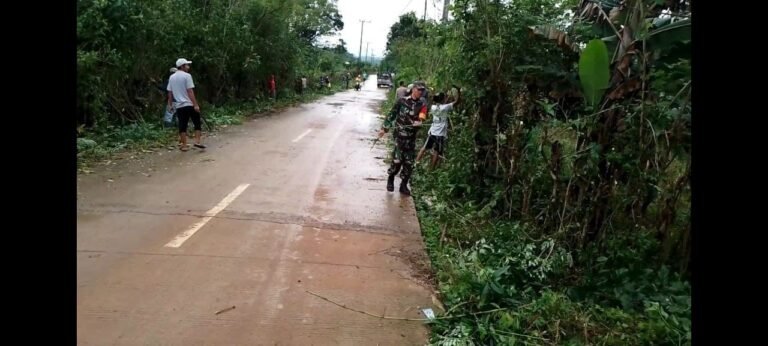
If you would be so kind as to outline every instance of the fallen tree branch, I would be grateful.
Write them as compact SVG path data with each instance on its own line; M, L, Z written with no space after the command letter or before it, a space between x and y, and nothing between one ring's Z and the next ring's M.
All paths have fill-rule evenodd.
M339 303L315 293L307 290L308 291L304 291L309 294L331 303L345 309L377 318L391 320L419 321L428 321L428 319L418 319L406 318L390 317L379 315L373 314L362 310L358 310Z
M500 308L474 313L465 314L453 316L444 316L436 317L433 319L422 318L418 319L412 318L388 317L386 316L378 315L361 310L356 309L348 307L346 305L339 303L315 293L307 290L308 291L304 291L309 294L331 303L345 309L366 315L377 318L391 320L414 321L428 321L450 319L455 318L459 318L471 315L477 315L486 314L499 311L507 310L510 308Z

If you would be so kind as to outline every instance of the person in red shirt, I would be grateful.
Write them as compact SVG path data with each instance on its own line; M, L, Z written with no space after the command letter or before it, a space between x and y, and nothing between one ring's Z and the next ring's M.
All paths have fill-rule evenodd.
M271 75L269 82L269 88L270 96L275 100L277 99L276 92L276 84L274 75Z

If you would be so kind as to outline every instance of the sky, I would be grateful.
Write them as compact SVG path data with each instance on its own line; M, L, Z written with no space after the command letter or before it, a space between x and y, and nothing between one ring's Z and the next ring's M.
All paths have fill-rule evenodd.
M424 14L424 8L425 0L338 0L337 6L344 22L344 28L340 34L329 39L336 42L340 38L346 42L348 50L357 57L360 44L361 25L360 20L371 21L365 23L363 30L362 55L365 59L366 42L370 42L368 46L372 56L382 57L386 48L387 35L391 26L398 21L400 15L413 10L420 19ZM426 0L427 6L427 17L438 20L442 17L443 0Z

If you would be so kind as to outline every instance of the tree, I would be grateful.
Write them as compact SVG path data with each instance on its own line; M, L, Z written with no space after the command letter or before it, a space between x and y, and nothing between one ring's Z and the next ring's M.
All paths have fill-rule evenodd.
M298 36L307 42L314 43L318 37L332 34L343 29L344 23L341 16L337 10L337 0L300 0L297 4L298 10L293 23L294 29Z
M420 26L420 21L416 16L414 12L410 12L400 16L399 21L392 25L388 34L386 48L389 52L395 42L401 39L410 40L420 37L424 34Z
M344 26L334 0L236 0L222 1L188 0L144 1L103 0L78 0L77 37L78 88L77 97L78 122L92 128L108 125L142 122L146 114L159 114L158 108L163 106L163 93L157 89L168 76L168 70L177 58L184 57L194 61L194 73L200 100L219 105L233 101L246 100L263 96L268 76L274 74L279 85L290 85L297 75L315 73L322 50L315 42L319 36L334 34ZM336 52L326 57L335 69L347 56Z

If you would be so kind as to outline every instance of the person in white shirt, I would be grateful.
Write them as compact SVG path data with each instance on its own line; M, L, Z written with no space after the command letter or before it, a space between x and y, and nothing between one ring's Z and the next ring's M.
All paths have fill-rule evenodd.
M445 147L445 141L447 137L448 127L449 122L448 115L461 100L461 89L454 85L453 87L457 89L457 96L455 102L446 103L447 95L441 92L436 94L433 98L433 104L430 109L430 114L432 118L432 123L429 130L427 140L417 156L416 161L419 162L422 158L427 150L432 150L431 168L435 168L439 160L443 155Z
M170 77L167 88L168 94L168 107L175 109L178 119L178 124L181 143L180 149L185 152L189 149L187 145L187 128L190 118L195 126L195 141L194 146L203 149L207 147L201 143L201 121L200 108L194 93L194 83L192 77L189 73L192 62L180 57L176 62L178 70Z

